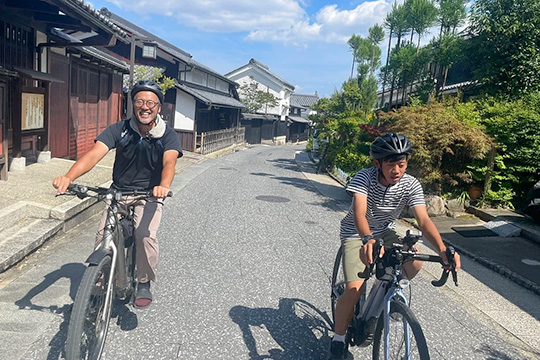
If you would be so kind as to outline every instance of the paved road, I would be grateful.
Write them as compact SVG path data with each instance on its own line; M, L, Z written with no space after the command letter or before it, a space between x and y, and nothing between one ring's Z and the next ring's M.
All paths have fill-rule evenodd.
M103 359L274 359L279 360L324 359L331 334L328 316L330 312L328 298L329 276L338 241L339 222L344 214L336 202L321 195L314 186L300 171L294 160L296 151L303 148L294 146L272 147L258 146L190 167L174 183L175 196L167 202L160 234L161 257L158 271L159 282L154 288L155 300L150 309L139 311L124 307L116 307ZM82 225L78 232L55 240L17 269L11 271L0 279L0 317L12 319L11 325L0 330L2 359L61 359L71 303L84 268L81 263L90 251L95 225L90 222ZM498 328L466 303L472 299L461 299L450 288L434 289L428 282L439 269L427 266L425 270L413 283L413 308L423 325L433 359L533 359L539 355L504 329ZM504 298L490 292L488 299L472 291L480 287L471 280L462 283L478 301L492 301L494 306ZM466 261L467 271L479 272L485 278L512 288L503 278ZM368 358L369 349L353 349L354 359ZM519 305L525 309L538 301L534 296Z

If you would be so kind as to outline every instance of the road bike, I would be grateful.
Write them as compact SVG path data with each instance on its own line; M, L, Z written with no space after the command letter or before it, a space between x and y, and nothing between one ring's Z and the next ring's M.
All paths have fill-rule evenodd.
M425 337L420 324L409 306L410 300L405 295L404 290L410 286L409 280L402 275L402 267L404 263L413 260L444 263L440 256L421 254L416 251L415 244L420 240L421 234L414 235L408 230L401 243L394 244L390 247L385 248L382 258L378 256L383 245L383 241L379 239L374 247L374 256L376 260L366 271L362 276L368 275L363 285L363 294L354 309L354 314L346 335L346 347L353 346L366 347L373 344L373 359L378 360L429 360L429 352ZM331 297L332 319L335 323L335 309L337 301L344 291L346 283L343 276L342 263L343 248L340 247L336 256L331 282ZM451 272L456 287L458 285L454 259L455 249L448 245L446 252L449 263L444 269L440 279L432 281L432 285L439 287L445 284ZM368 278L374 273L377 279L366 297Z
M88 265L83 276L75 297L70 319L65 349L67 360L89 359L96 360L100 358L103 351L110 321L113 299L119 299L133 305L137 285L136 264L136 251L134 235L133 213L135 205L142 201L149 201L153 196L151 190L120 191L112 188L94 187L71 184L66 195L74 195L81 199L91 197L107 203L107 213L104 228L99 230L103 236L100 243L86 261Z

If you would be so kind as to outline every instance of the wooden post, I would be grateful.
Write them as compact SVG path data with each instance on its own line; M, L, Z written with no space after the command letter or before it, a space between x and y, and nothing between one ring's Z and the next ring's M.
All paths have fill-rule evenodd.
M494 166L494 160L496 152L495 145L493 144L490 152L488 156L487 170L485 175L484 184L484 194L491 190L491 185L492 177Z

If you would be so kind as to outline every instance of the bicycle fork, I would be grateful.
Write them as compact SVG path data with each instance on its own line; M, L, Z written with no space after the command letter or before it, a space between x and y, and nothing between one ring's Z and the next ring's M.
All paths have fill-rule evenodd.
M408 302L401 288L392 287L386 295L385 299L384 316L384 359L389 360L390 336L390 321L391 303L393 299L398 299L408 306ZM409 325L407 321L403 321L404 332L404 336L405 356L402 360L410 360L411 353L410 334L410 329Z

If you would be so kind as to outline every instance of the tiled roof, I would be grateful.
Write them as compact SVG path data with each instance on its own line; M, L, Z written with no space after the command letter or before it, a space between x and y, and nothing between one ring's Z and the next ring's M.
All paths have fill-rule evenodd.
M215 105L228 107L239 108L245 108L244 104L232 97L226 95L191 87L184 83L176 84L176 87L191 95L195 97L207 105Z
M249 63L225 74L225 76L227 76L239 70L247 67L251 65L251 66L255 66L263 71L267 73L284 84L285 85L293 89L294 91L295 86L287 82L283 79L277 75L270 71L268 66L252 58L253 59L250 59Z
M99 59L112 65L128 72L129 70L129 65L125 62L120 60L98 49L93 47L86 46L78 48L83 52L87 53L87 54Z
M97 10L93 8L93 7L90 3L83 0L58 0L62 3L73 9L76 9L80 11L83 11L87 13L125 39L127 37L127 33L119 27L113 23L110 19L108 19Z
M192 55L185 51L147 31L141 28L116 14L111 12L106 8L102 8L99 12L115 24L124 29L138 38L155 42L158 46L160 48L174 57L193 67L203 70L231 84L236 84L235 82L220 74L208 67L192 59Z
M290 97L290 102L291 106L305 108L310 108L315 102L319 100L319 99L318 95L297 94L293 93Z
M295 122L304 123L310 124L311 122L311 121L305 118L298 116L287 116L287 120L288 119Z

